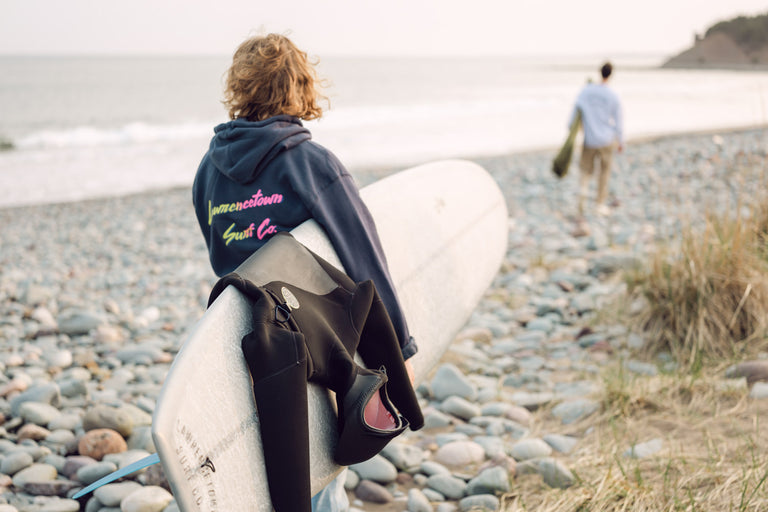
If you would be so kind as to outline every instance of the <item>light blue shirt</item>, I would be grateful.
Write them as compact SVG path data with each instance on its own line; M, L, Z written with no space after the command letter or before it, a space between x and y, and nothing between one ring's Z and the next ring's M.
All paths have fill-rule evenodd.
M577 109L581 109L584 134L584 147L598 148L610 145L617 141L623 145L623 126L622 111L619 99L615 92L605 84L590 83L583 88L576 100L569 124L573 121Z

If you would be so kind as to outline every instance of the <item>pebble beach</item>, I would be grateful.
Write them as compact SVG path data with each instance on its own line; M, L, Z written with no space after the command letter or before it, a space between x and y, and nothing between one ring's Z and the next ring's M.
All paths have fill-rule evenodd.
M766 132L751 130L669 136L631 142L615 160L610 185L610 214L599 215L589 201L583 216L577 211L577 161L561 181L550 172L555 149L474 159L494 176L507 200L510 215L508 253L495 281L432 375L418 387L426 420L425 429L400 436L376 457L347 471L347 490L354 511L447 512L502 508L502 497L519 475L537 474L550 488L574 486L574 456L590 416L599 410L600 368L643 344L643 336L622 325L600 324L599 310L624 291L621 270L633 268L662 244L674 241L682 226L700 221L708 211L734 212L743 205L739 198L766 186ZM0 209L0 467L0 512L172 512L178 510L158 464L77 500L70 499L80 488L155 451L149 430L156 399L174 356L202 313L215 278L194 216L188 187L121 197L68 203ZM393 170L352 170L362 186ZM627 369L642 374L658 371L656 365L628 357ZM546 432L535 426L545 413L561 427ZM626 447L632 453L654 453L656 443Z

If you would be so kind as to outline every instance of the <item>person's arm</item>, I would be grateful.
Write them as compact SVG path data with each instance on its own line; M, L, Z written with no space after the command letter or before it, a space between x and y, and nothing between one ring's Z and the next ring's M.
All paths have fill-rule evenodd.
M385 257L372 216L360 197L358 189L352 178L336 159L329 158L329 165L338 167L338 177L321 190L316 191L316 198L308 205L311 215L325 230L349 276L355 281L372 280L387 310L397 334L404 359L408 359L417 352L417 346L411 337L390 275Z

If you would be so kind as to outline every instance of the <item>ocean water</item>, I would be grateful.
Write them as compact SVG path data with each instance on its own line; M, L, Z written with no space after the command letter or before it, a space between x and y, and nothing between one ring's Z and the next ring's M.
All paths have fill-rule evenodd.
M226 121L226 112L220 102L224 74L230 59L226 57L0 57L0 207L80 200L190 184L216 124ZM315 140L335 152L354 174L357 169L403 167L437 159L494 155L540 148L555 148L564 138L572 104L581 86L589 79L597 80L598 58L506 58L442 59L326 58L318 64L331 105L322 119L307 123ZM768 72L659 70L660 56L614 59L615 73L612 83L624 103L625 131L628 139L661 134L762 125L768 121Z

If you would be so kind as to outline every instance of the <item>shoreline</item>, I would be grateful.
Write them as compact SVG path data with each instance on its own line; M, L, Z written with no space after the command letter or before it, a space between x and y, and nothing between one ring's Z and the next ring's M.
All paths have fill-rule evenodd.
M736 127L708 128L692 131L650 134L637 136L626 140L625 149L634 145L654 144L660 141L672 141L685 138L721 135L738 134L762 130L768 130L768 124L756 124ZM127 198L149 194L154 195L191 189L191 181L189 185L175 185L161 186L144 190L122 193L98 195L78 200L65 200L14 205L0 206L0 211L24 208L31 208L82 203L104 202L121 198ZM395 172L440 159L435 159L406 165L367 165L348 169L362 187ZM497 160L506 160L515 156L540 155L550 153L554 156L559 147L555 145L548 145L485 155L470 155L451 157L447 159L468 160L478 162L487 162ZM579 146L580 137L576 143ZM577 146L576 153L580 150Z

